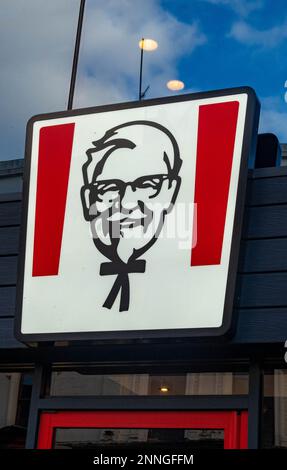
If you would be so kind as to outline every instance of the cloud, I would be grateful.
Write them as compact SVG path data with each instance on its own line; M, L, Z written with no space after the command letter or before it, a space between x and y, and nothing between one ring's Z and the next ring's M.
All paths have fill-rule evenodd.
M128 0L107 0L95 2L87 11L85 28L86 32L81 53L80 67L82 71L79 77L76 102L82 106L88 105L89 100L94 99L94 104L100 98L102 102L115 102L120 100L137 99L138 93L140 54L138 43L142 37L150 37L156 40L160 46L155 52L144 52L144 61L143 88L150 84L149 96L158 96L169 93L164 85L169 79L178 78L177 64L179 60L207 41L206 37L201 31L198 23L186 24L164 10L158 1L148 0L141 2L141 8L137 8L139 3Z
M247 45L251 45L265 47L270 48L278 46L279 44L287 38L287 21L279 25L272 28L263 30L259 30L251 26L243 21L239 21L234 23L228 36L231 37L241 43Z
M159 0L146 0L140 3L133 0L98 0L86 2L86 9L74 106L82 107L128 100L137 99L138 89L139 53L138 42L141 37L153 37L159 42L159 49L153 53L145 53L143 85L151 84L150 96L158 96L169 93L164 84L170 79L178 77L178 64L181 58L188 55L197 47L205 43L207 39L196 21L191 24L183 23L162 8ZM35 114L66 109L79 4L78 0L2 0L1 5L0 32L0 88L1 104L0 131L2 159L23 158L26 121Z
M230 8L236 13L241 16L244 17L248 16L251 12L262 8L264 5L264 0L201 0L212 4L217 5L221 5L226 6Z
M66 108L73 50L74 38L77 24L78 8L79 0L64 0L48 2L44 0L1 0L0 39L1 46L0 51L0 85L1 107L0 123L1 155L2 159L19 158L24 157L24 150L25 128L27 120L34 114L53 111Z
M287 104L286 107L286 111L284 111L284 107L282 106L283 98L281 99L277 97L266 97L261 100L261 108L259 128L260 133L270 132L275 134L278 138L281 143L287 143Z

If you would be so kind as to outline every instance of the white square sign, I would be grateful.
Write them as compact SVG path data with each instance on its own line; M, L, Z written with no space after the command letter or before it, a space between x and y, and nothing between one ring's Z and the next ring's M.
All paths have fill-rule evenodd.
M28 122L24 198L19 277L18 281L16 335L21 341L33 341L65 339L126 338L223 335L230 330L247 173L247 164L256 128L257 101L252 89L241 88L93 108L36 116Z

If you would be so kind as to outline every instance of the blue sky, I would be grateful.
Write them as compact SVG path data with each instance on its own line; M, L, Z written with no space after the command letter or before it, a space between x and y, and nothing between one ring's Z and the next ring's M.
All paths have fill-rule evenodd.
M283 98L284 92L283 88L287 75L286 59L287 45L287 0L263 0L257 3L258 7L249 13L244 15L234 8L235 3L241 4L244 12L244 4L248 5L253 2L215 1L200 0L192 1L179 0L175 1L168 1L162 0L161 4L183 21L188 23L197 20L201 29L206 36L206 42L192 54L182 59L179 66L180 73L189 85L204 89L219 88L247 84L255 88L260 97L277 96Z
M159 47L154 53L144 53L144 85L150 84L149 98L173 94L166 87L166 81L176 78L183 80L186 85L184 92L200 91L248 85L254 88L261 102L260 132L276 132L281 142L287 142L287 104L283 98L287 90L284 86L287 79L286 53L287 49L287 0L91 0L87 0L75 100L75 107L83 107L137 99L138 87L139 54L138 41L141 37L152 37L158 41ZM74 41L80 0L2 0L0 8L0 96L2 112L0 116L1 159L22 158L24 151L25 127L27 120L34 114L63 110L67 105L67 101Z

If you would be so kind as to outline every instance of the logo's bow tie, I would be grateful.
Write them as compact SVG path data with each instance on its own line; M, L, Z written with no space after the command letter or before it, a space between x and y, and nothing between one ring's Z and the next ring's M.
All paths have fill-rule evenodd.
M130 292L129 279L128 274L133 273L141 273L145 272L146 262L145 260L134 260L127 263L109 262L105 262L101 264L100 269L100 275L118 275L107 298L103 306L103 307L111 309L115 301L120 290L121 290L120 307L120 311L124 311L128 310L129 306Z

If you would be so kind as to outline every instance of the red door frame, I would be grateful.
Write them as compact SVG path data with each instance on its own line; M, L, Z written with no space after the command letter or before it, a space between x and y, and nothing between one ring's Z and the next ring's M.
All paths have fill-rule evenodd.
M55 428L143 428L155 428L218 429L224 429L224 449L243 449L247 448L247 427L248 415L246 410L240 414L235 411L59 411L54 413L44 412L41 414L38 440L38 449L51 449L53 444L53 436Z

